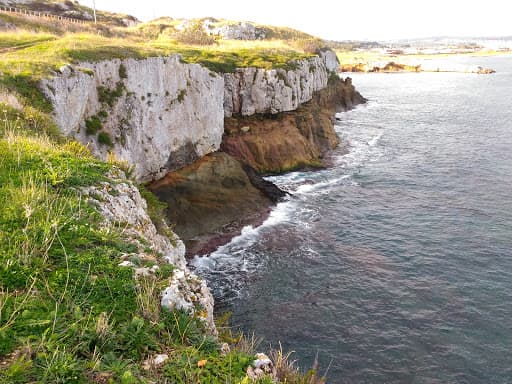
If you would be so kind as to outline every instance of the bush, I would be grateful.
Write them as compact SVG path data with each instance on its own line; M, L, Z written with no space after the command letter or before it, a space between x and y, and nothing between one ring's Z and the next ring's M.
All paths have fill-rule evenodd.
M113 145L112 139L111 139L110 135L106 132L100 132L98 135L98 142L109 147L112 147Z
M106 119L108 117L108 113L104 110L100 110L97 115L98 117L102 119Z
M181 43L197 45L211 45L215 43L215 38L209 35L204 31L202 23L198 21L186 27L182 31L178 32L174 35L174 38Z
M86 129L86 134L89 135L93 135L95 134L102 129L102 124L98 116L93 116L85 121Z
M106 104L112 108L116 102L118 98L122 96L125 90L124 84L122 82L118 82L115 89L111 90L107 87L99 86L97 90L98 92L98 98L100 102Z
M120 64L119 71L119 75L121 79L126 79L128 77L126 69L127 68L123 65L125 64Z

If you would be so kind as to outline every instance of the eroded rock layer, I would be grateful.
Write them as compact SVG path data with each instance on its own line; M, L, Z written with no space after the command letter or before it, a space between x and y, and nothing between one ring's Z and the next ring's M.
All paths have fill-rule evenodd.
M312 99L295 110L276 114L258 114L250 116L233 116L225 119L225 134L221 145L222 150L262 173L276 173L307 166L320 166L322 158L326 152L336 147L339 140L333 126L333 120L335 113L350 109L366 100L354 89L350 78L345 79L331 78L328 85L321 90L314 93Z
M211 252L220 245L228 241L246 225L259 223L265 218L269 208L272 204L272 200L255 187L239 162L225 153L217 152L204 157L194 163L179 170L169 173L162 179L151 184L147 187L162 200L168 204L168 217L178 235L184 240L189 256Z

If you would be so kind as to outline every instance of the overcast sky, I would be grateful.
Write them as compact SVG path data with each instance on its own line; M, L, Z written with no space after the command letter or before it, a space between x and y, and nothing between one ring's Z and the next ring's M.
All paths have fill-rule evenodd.
M161 16L181 17L192 18L209 16L237 20L248 20L261 23L293 27L326 39L344 40L349 39L380 40L401 38L426 37L443 35L458 36L481 36L512 35L512 14L509 0L432 0L428 1L382 0L313 0L303 1L257 0L251 1L195 0L96 0L96 7L100 9L131 14L145 21ZM92 6L93 0L79 0L82 4Z

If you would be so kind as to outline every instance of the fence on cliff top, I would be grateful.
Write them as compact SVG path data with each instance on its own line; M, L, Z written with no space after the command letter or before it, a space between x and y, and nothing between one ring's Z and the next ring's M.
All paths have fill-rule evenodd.
M52 14L39 12L16 8L14 7L0 6L0 13L6 13L19 14L34 17L54 20L62 22L65 22L77 24L88 24L90 21L61 16L53 15Z

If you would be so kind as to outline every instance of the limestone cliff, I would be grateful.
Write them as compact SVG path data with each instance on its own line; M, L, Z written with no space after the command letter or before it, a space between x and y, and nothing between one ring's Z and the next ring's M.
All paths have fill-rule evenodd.
M307 166L320 166L323 155L338 145L338 137L333 127L333 118L335 113L352 108L366 100L354 89L350 78L343 80L336 78L332 78L328 85L321 90L314 93L312 100L300 106L296 110L273 115L236 116L225 119L225 133L222 144L222 150L254 168L261 173L276 173Z
M106 160L111 154L135 167L134 175L137 181L144 182L159 179L168 172L181 168L220 148L224 126L224 116L240 115L247 116L257 113L276 113L293 110L312 99L314 92L326 87L330 76L337 66L337 59L332 51L324 50L317 56L294 62L295 69L287 71L283 69L266 70L253 68L238 69L235 73L222 76L196 64L183 63L180 56L120 60L116 59L94 63L82 63L77 66L64 66L54 77L41 81L41 88L53 105L55 120L63 133L89 146L96 155Z
M365 101L354 89L349 79L342 81L334 74L339 64L333 51L321 50L317 56L293 62L290 70L279 69L267 70L252 68L238 69L235 73L219 75L199 65L183 63L179 55L138 60L131 59L84 63L77 66L65 66L52 78L43 80L41 86L54 108L54 117L62 132L88 145L95 154L104 159L113 156L135 167L134 174L137 182L155 181L149 188L170 205L169 219L188 246L187 254L211 250L237 233L244 225L257 223L262 220L270 205L282 196L282 192L265 182L257 173L280 172L307 165L319 165L324 154L337 145L338 139L332 124L334 113ZM208 155L221 149L225 152ZM201 285L193 283L198 290Z
M135 166L135 176L138 181L146 181L163 177L168 171L177 169L219 148L223 131L223 104L224 82L222 77L199 65L183 63L179 55L169 57L148 58L143 60L128 59L103 61L96 63L83 63L76 67L66 66L61 69L61 73L50 79L42 81L42 89L53 105L55 119L62 132L88 145L95 154L104 159L111 152L119 159Z
M226 117L237 115L248 116L258 113L269 113L273 114L297 109L300 105L312 99L313 93L326 87L331 73L337 69L337 60L333 51L326 50L320 52L320 56L315 56L305 60L301 60L294 63L295 68L290 70L280 69L267 70L255 68L240 68L234 73L225 74L224 112Z

